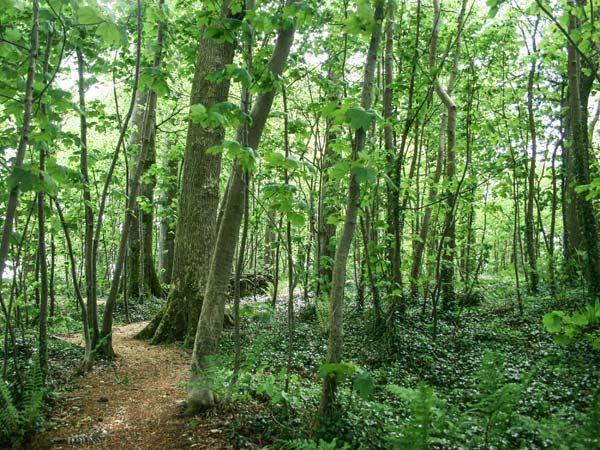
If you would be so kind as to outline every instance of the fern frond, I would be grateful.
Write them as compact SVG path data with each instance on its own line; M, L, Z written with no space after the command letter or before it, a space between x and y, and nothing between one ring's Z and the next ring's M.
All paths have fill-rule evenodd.
M275 448L283 450L346 450L350 448L347 444L338 444L335 437L330 443L321 439L317 442L313 440L309 439L298 439L282 442L278 444Z
M35 427L38 423L41 417L44 395L43 379L41 370L38 364L34 364L28 372L27 376L24 382L24 393L22 407L22 422L28 427Z
M18 429L20 416L18 410L14 404L12 396L4 380L0 380L0 441L10 436Z

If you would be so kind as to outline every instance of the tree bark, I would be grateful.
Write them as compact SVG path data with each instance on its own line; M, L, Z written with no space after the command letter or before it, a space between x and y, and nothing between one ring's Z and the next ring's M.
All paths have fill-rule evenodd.
M40 284L39 289L40 305L38 323L39 321L38 346L40 370L44 381L47 375L48 365L47 335L48 333L48 311L49 295L47 254L46 235L46 217L45 213L46 205L46 193L41 189L37 194L38 238L38 244L37 248L38 252ZM49 32L47 37L42 70L42 82L45 83L49 68L49 63L53 39L53 33ZM47 146L47 142L39 142L39 174L40 184L44 183L46 167ZM42 115L46 115L48 106L42 103L41 110Z
M531 294L537 294L539 277L537 269L537 261L536 246L534 234L534 214L535 192L535 179L537 147L537 133L534 114L534 84L536 73L536 61L533 57L528 75L527 96L528 124L531 142L531 151L529 165L527 192L527 201L525 219L525 237L529 268L529 290ZM530 52L530 57L537 54L536 41L536 36L539 19L539 17L535 24L532 36L532 48Z
M140 255L141 293L148 293L155 297L164 297L164 292L157 274L154 256L153 233L154 235L154 192L156 185L156 176L151 170L156 162L156 118L157 100L156 95L151 94L145 120L144 129L151 129L152 132L146 145L148 146L144 162L143 173L143 177L140 181L139 196L143 198L146 206L137 205L139 221L140 249Z
M132 222L132 231L129 236L128 253L128 266L129 270L128 289L130 298L137 298L142 299L148 294L157 297L163 297L164 293L156 272L153 254L154 191L156 184L156 177L151 170L156 161L156 155L155 132L153 132L147 143L146 156L143 162L143 173L137 191L144 204L139 204L136 199L136 210ZM134 147L140 147L140 137L145 129L156 129L156 119L157 99L147 89L140 92L139 99L134 118L134 123L138 131L136 136L132 141ZM130 180L130 191L132 188L132 180Z
M443 250L443 259L439 275L442 298L442 306L444 310L453 309L456 303L454 284L454 256L456 244L455 233L455 210L457 199L457 193L452 185L456 177L456 155L455 151L456 137L457 107L452 97L452 93L456 79L461 50L461 37L466 9L466 1L463 2L458 16L456 46L452 66L447 88L443 87L436 73L434 80L434 87L444 106L447 114L447 130L440 129L440 133L447 132L445 179L450 185L446 190L446 210L444 222L443 233L440 244ZM430 60L435 58L435 51L441 19L441 10L439 0L434 0L434 24L431 41L432 53Z
M13 166L12 171L17 171L22 168L25 155L29 142L31 128L33 96L33 91L36 69L36 62L38 57L39 37L39 0L32 0L32 21L30 41L28 61L28 68L24 91L23 112L23 117L19 141ZM19 184L15 183L9 190L0 244L0 306L6 318L7 324L7 328L12 337L14 337L14 331L11 325L9 312L6 307L2 294L2 281L10 246L10 239L13 228L19 196Z
M224 136L224 128L204 128L199 124L189 121L185 152L177 223L175 233L175 245L170 290L164 310L142 331L141 336L151 337L153 343L183 340L187 343L193 342L203 301L203 294L215 241L216 219L218 209L221 156L208 153L207 149L222 143ZM205 36L202 29L196 63L196 72L193 80L190 105L201 103L207 108L227 100L231 81L212 82L205 79L207 75L224 69L226 65L232 63L234 54L234 44L229 42L220 43ZM221 12L223 18L229 13L229 1L224 1Z
M193 413L214 405L215 399L207 379L205 371L213 355L217 353L223 325L225 295L227 291L243 213L243 200L245 185L244 170L236 159L230 179L229 186L224 202L223 213L218 232L206 285L205 297L196 332L192 357L190 382L187 398L187 413ZM269 91L261 93L257 98L251 113L252 123L247 129L247 143L250 148L257 150L276 92L274 87ZM273 52L268 67L275 79L281 76L286 65L295 34L295 24L291 24L279 30ZM238 129L238 141L242 141L243 136L246 132L246 125L242 124ZM286 5L293 5L298 0L287 0Z
M64 232L68 258L70 264L65 264L70 266L72 280L78 307L81 309L81 313L84 342L84 354L81 369L81 373L85 373L93 366L93 352L91 331L89 327L87 308L80 290L76 267L77 265L68 226L63 214L62 209L58 201L55 198L54 201L61 225Z
M139 206L136 200L136 210L131 220L131 226L132 230L129 235L127 246L127 277L124 281L128 298L132 298L137 299L144 292L141 265L141 248L140 215ZM128 163L126 168L129 169L129 156L133 155L133 161L135 161L141 152L141 143L148 105L149 89L144 89L137 92L135 108L132 117L132 130L126 146L128 155ZM128 174L127 187L127 197L131 196L133 191L133 171L127 170ZM135 186L139 193L140 186Z
M326 363L340 363L342 355L343 333L343 305L346 275L346 267L356 225L360 199L360 186L355 174L351 172L349 180L346 213L341 234L335 254L330 295L330 325ZM375 25L371 36L366 58L361 98L361 107L366 110L371 108L372 102L374 78L378 51L381 39L381 30L385 4L383 0L378 0L375 6L374 15ZM335 375L329 373L324 379L319 409L321 417L328 418L332 416L337 384ZM364 149L366 137L366 131L363 127L355 130L352 152L352 160L356 161L360 152Z
M328 223L328 218L334 215L338 210L334 202L338 186L337 182L329 178L329 170L335 163L338 158L333 148L338 135L333 129L333 122L330 118L326 122L324 151L321 160L321 177L318 206L318 218L317 243L318 247L317 268L317 277L316 298L320 299L330 291L332 270L335 247L333 241L335 237L336 227L334 223ZM328 79L334 83L338 81L333 61L328 71ZM330 101L339 101L339 96L335 93L328 97Z
M173 207L173 203L177 194L177 181L178 163L176 159L171 159L167 153L165 153L164 162L164 167L166 175L166 181L160 203L162 212L160 223L159 240L159 271L162 283L171 284L171 278L174 258L175 238L175 230L171 223L171 218L169 217Z
M589 140L587 136L587 123L584 122L584 118L580 88L581 76L581 69L580 56L574 45L569 41L567 49L569 105L569 119L570 131L569 142L574 157L575 181L578 186L590 184L589 165ZM586 198L586 192L576 193L576 203L586 252L585 259L585 267L589 293L593 296L600 296L600 253L596 220L594 214L592 202ZM578 30L580 26L578 18L570 11L569 16L569 33ZM568 3L575 8L581 5L572 0Z
M433 210L433 204L436 199L438 191L438 186L442 173L446 141L444 133L440 133L438 144L435 169L429 190L422 222L418 238L415 243L411 271L411 298L415 298L418 296L419 282L422 266L422 260L428 237ZM444 110L440 123L440 130L444 130L447 125L447 115Z
M390 260L391 276L391 309L395 311L402 311L405 307L403 300L402 289L401 256L400 213L399 191L400 187L399 180L402 155L396 155L396 149L394 143L394 127L391 122L393 115L393 92L392 87L394 79L393 68L393 48L394 36L393 32L395 1L388 1L385 31L384 78L383 107L383 117L386 121L384 132L384 144L390 172L389 177L396 182L396 186L388 186L387 193L388 234L391 240L388 256ZM365 257L369 262L369 254ZM369 267L369 277L371 277L371 271Z
M86 308L93 347L97 344L99 337L99 332L97 316L97 301L94 250L94 216L92 205L88 164L87 127L85 92L85 61L83 53L79 45L76 49L78 72L78 87L80 118L80 141L81 145L80 164L80 170L82 177L82 191L84 206L85 225L84 238L84 256L86 303Z
M143 138L140 153L138 157L132 179L132 189L127 200L127 203L112 281L104 310L100 340L97 347L98 352L109 358L113 358L115 354L112 345L112 331L113 313L119 290L127 247L128 237L131 230L131 223L136 205L137 187L142 174L144 160L155 131L153 126L143 130ZM153 64L153 68L159 68L162 60L162 47L164 32L164 22L158 21L157 44ZM137 0L137 9L138 46L141 46L141 14L141 0ZM156 93L151 89L149 103L156 102ZM132 95L136 96L137 82Z

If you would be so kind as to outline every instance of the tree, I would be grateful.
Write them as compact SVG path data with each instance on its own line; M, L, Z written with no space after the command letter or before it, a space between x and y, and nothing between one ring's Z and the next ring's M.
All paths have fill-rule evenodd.
M156 159L156 141L154 133L148 142L144 143L141 138L146 127L156 128L156 104L149 103L150 94L148 89L139 90L133 122L135 128L130 137L129 148L141 150L141 145L147 145L146 158L143 163L143 173L137 191L142 202L136 201L136 210L132 220L132 230L129 236L127 252L127 264L128 270L127 287L129 296L135 298L142 298L148 294L158 297L163 297L163 291L155 267L153 255L153 224L154 218L153 209L154 191L156 183L156 176L153 170ZM131 182L129 188L132 189Z
M538 17L532 32L531 49L527 48L531 59L530 69L528 74L527 95L528 124L531 144L530 164L528 176L527 201L525 219L525 233L527 252L529 267L529 290L532 294L536 294L538 290L538 279L536 242L534 234L534 214L535 192L536 165L537 151L537 133L534 112L534 83L536 75L536 60L537 54L536 35L539 21Z
M360 183L355 172L351 172L348 183L348 193L346 211L342 231L336 248L329 301L330 301L330 327L326 360L326 364L335 364L341 362L343 330L343 306L346 265L353 237L357 219L360 200ZM378 0L374 7L373 24L366 59L362 87L360 107L365 111L370 109L372 104L373 88L378 49L381 39L381 30L385 4L384 0ZM337 382L335 372L324 377L319 410L322 417L330 417L333 411ZM365 144L367 130L365 125L361 123L355 130L351 157L351 161L357 161L359 153L363 151Z
M190 104L191 110L186 141L179 202L170 290L165 307L140 335L144 337L150 337L154 343L177 340L193 341L203 301L202 295L205 285L216 232L216 216L219 198L219 180L222 155L209 153L207 149L222 144L225 129L220 125L208 125L197 119L194 112L198 110L210 111L227 101L230 83L230 78L215 81L207 79L208 75L222 71L233 61L234 44L230 38L221 41L210 37L210 33L231 18L230 1L224 1L218 7L211 22L202 29L197 53L196 70L192 87Z
M248 166L244 167L239 159L235 159L223 204L223 209L209 271L202 310L198 322L192 355L190 383L187 398L187 412L192 413L214 405L214 395L207 380L205 371L210 363L211 357L217 353L223 325L224 305L243 213L243 200L245 188L248 178ZM245 125L240 125L237 131L238 142L242 141L242 134L246 133L245 139L248 145L245 152L255 151L258 147L276 92L275 85L269 90L258 95L251 112L251 123L246 132ZM274 48L267 67L275 81L283 73L294 38L295 26L293 19L289 17L278 32ZM287 0L286 6L293 6L297 0Z
M167 152L164 155L163 168L165 175L165 180L160 200L160 210L159 253L159 259L158 263L159 269L159 274L163 283L167 284L171 283L174 256L175 238L175 232L173 224L172 215L174 211L174 203L177 195L178 187L177 178L179 166L178 161Z
M588 185L590 181L589 168L589 156L587 130L587 124L582 113L582 106L580 86L582 70L581 66L580 55L572 41L567 44L567 63L569 115L569 129L570 133L568 137L570 149L573 153L575 179L578 186ZM589 292L593 296L600 295L600 253L597 226L592 204L583 192L578 192L576 199L576 204L586 252L585 261ZM569 31L572 35L580 26L579 20L573 11L569 11ZM581 5L572 1L568 3L572 9Z
M25 155L29 142L31 129L33 98L33 89L35 78L39 46L39 0L33 0L32 7L32 23L31 28L27 75L24 89L23 112L19 141L12 170L13 172L17 172L22 168ZM7 327L10 331L9 314L1 292L2 288L2 282L9 250L10 242L19 196L19 183L15 182L9 189L0 245L0 304L4 315L7 319Z
M99 343L97 347L98 352L110 358L114 357L115 353L112 344L112 334L113 314L119 290L126 252L126 248L133 218L139 183L144 167L144 163L155 132L154 126L145 126L143 131L141 148L131 180L131 190L128 196L122 232L119 242L117 257L109 294L105 306ZM162 50L164 34L164 22L159 20L157 30L156 47L153 64L154 69L159 68L162 60ZM138 36L138 63L136 71L136 78L132 95L132 107L134 103L138 87L139 65L139 49L141 45L141 17L142 13L140 0L138 0L137 8ZM150 90L148 111L155 106L157 99L156 91Z
M447 202L441 244L443 259L439 273L439 280L442 298L442 305L445 310L451 309L455 306L454 267L454 257L456 244L455 237L455 211L458 199L458 190L455 186L456 181L456 155L455 151L456 139L457 106L452 96L458 70L458 64L460 59L461 39L464 23L467 3L466 0L462 2L457 22L456 48L447 88L444 88L439 79L438 74L434 75L434 87L445 108L446 120L442 119L442 125L446 124L446 129L440 128L440 134L447 133L446 146L445 176L448 186L446 190L446 198ZM441 10L439 0L434 0L434 22L431 43L431 58L435 59L438 32L441 20Z

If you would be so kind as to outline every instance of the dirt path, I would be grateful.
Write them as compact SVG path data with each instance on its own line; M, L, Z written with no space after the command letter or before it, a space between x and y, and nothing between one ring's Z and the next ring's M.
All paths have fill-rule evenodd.
M95 444L76 444L77 449L153 449L168 450L194 448L203 449L228 449L232 447L227 440L218 417L208 417L189 419L182 417L179 402L185 399L185 389L183 384L187 378L189 368L188 355L175 345L152 345L132 338L146 323L137 323L115 328L113 336L113 345L118 356L114 364L98 367L87 376L76 379L73 391L61 393L61 398L51 417L51 429L39 436L34 449L72 449L74 445L56 439L74 435L91 434L96 430L106 430L105 437ZM80 343L80 335L68 335L63 338L74 343Z

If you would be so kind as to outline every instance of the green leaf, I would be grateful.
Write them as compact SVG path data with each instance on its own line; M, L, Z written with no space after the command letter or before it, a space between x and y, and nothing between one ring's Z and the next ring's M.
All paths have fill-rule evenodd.
M140 86L148 87L152 89L157 95L157 96L161 97L169 93L169 87L166 80L166 73L159 69L152 67L147 67L142 70L140 77Z
M339 180L345 177L351 170L352 166L350 162L346 160L342 160L337 162L334 166L329 169L329 174L333 180Z
M377 172L373 169L368 167L357 165L352 168L351 173L355 175L356 179L359 183L366 183L364 182L374 183L377 179Z
M151 86L152 90L158 95L156 96L162 97L169 93L170 90L168 85L165 79L163 78L157 78L159 79L155 79Z
M222 82L227 79L232 79L238 82L245 87L249 87L252 83L252 78L249 72L244 68L238 66L234 64L228 64L225 69L211 73L206 76L206 80L216 83Z
M235 32L242 24L241 20L230 18L222 18L206 25L204 32L205 36L210 39L214 39L216 42L221 44L227 42L233 43L235 39Z
M350 127L355 130L360 129L367 130L370 125L380 116L372 109L366 110L361 107L353 107L347 109L345 113L345 118L347 123L349 123Z
M236 125L240 123L250 123L251 119L248 115L242 112L238 106L230 102L220 102L212 105L208 108L201 104L191 105L189 117L192 122L198 123L205 128L214 128L223 127L229 125Z
M232 78L243 86L246 87L250 86L252 82L252 78L249 72L245 68L236 66L235 64L228 64L227 67L227 72L230 76Z
M78 23L82 25L91 25L100 23L104 20L100 11L95 8L91 6L81 6L78 11L77 16Z
M588 317L586 313L587 312L577 312L573 314L572 319L572 323L575 325L579 326L583 326L588 325L589 321Z
M338 101L330 101L321 109L322 115L326 118L333 118L336 112L338 111L339 107Z
M368 399L372 394L374 390L375 386L375 381L373 377L369 373L365 372L359 372L354 379L353 386L355 390L356 390L363 399Z
M319 367L319 375L324 378L330 375L334 375L337 382L343 381L347 377L353 375L357 370L356 364L348 363L342 363L328 363L324 364Z
M543 319L543 323L547 331L551 333L555 333L559 332L562 328L563 320L565 316L563 312L559 311L554 311L544 315Z
M16 28L10 28L5 31L4 35L5 35L7 39L13 42L17 42L21 39L21 35L20 31Z
M339 214L332 214L328 216L326 220L326 223L332 225L336 225L343 222L344 221L344 217L343 217Z
M116 46L120 44L121 40L121 34L119 29L114 23L110 22L102 22L98 27L96 31L96 35L100 37L106 45L111 46Z
M60 184L64 184L68 182L70 173L70 169L66 166L58 164L55 158L48 158L46 165L46 172L54 179Z
M15 8L16 6L16 1L14 0L0 0L0 8L4 9L2 10L7 10L10 8Z
M393 190L398 191L398 187L390 177L384 172L383 174L382 172L382 176L388 186L389 187Z
M270 151L265 153L264 158L266 163L272 166L277 167L283 167L283 166L285 162L285 156L282 154L274 151Z
M489 19L490 18L494 18L499 10L500 6L507 0L487 0L486 3L488 4L486 5L490 7L488 14Z
M368 0L358 0L356 10L352 15L351 13L345 23L345 30L350 34L355 35L368 34L372 33L376 24L374 18L374 12L373 8Z
M34 190L38 190L40 186L39 172L36 168L25 165L21 167L15 167L12 173L7 178L7 186L11 189L16 186L23 192Z
M554 339L560 345L569 345L574 343L575 342L575 338L569 336L563 335L556 335Z
M290 222L292 226L297 227L303 226L305 223L305 217L302 215L292 211L288 212L287 217Z
M201 104L193 104L195 105L191 105L190 109L189 118L193 123L201 123L206 117L206 113L207 111L205 106Z
M206 122L205 127L212 128L214 128L220 126L225 126L227 122L225 116L217 112L213 111L209 111L206 117L205 122Z
M225 140L222 145L219 145L211 147L206 151L212 154L218 154L226 150L228 156L238 161L245 170L252 171L254 170L256 160L258 156L257 152L250 147L243 147L239 142Z

